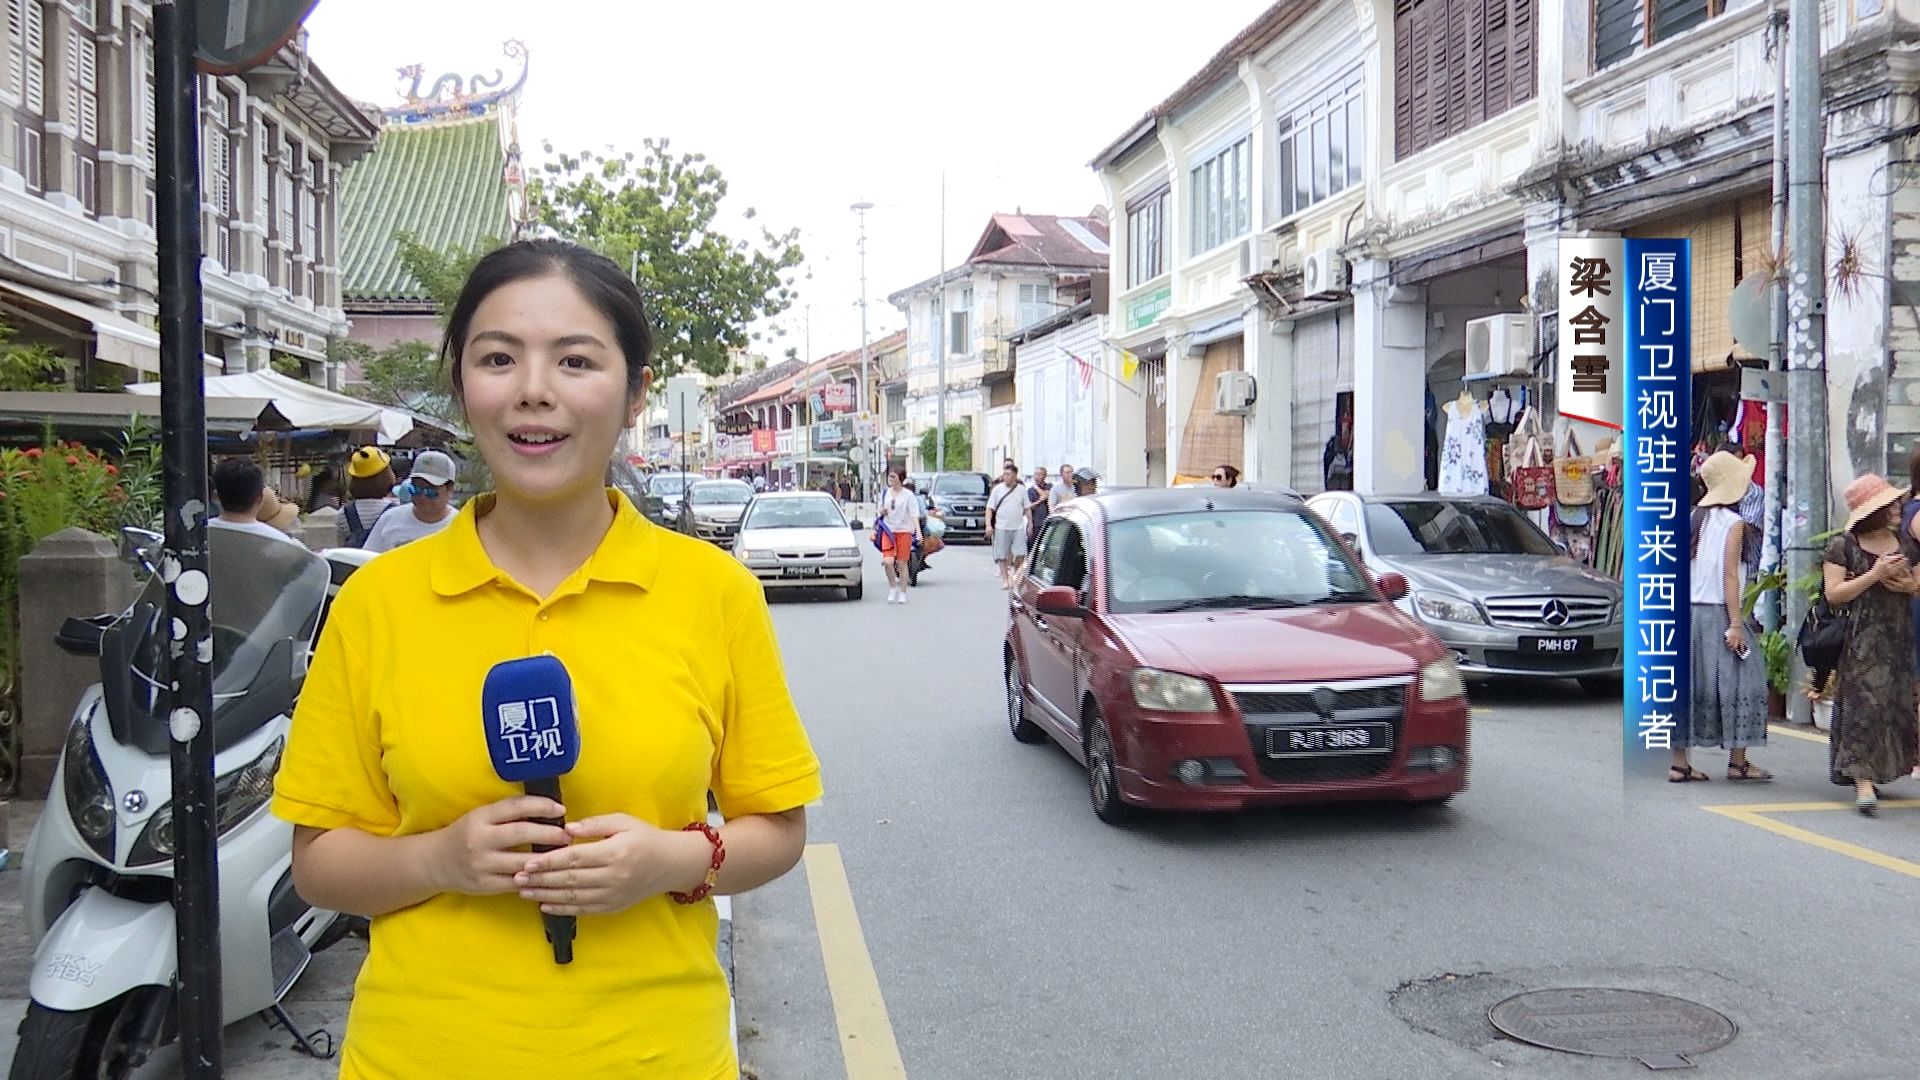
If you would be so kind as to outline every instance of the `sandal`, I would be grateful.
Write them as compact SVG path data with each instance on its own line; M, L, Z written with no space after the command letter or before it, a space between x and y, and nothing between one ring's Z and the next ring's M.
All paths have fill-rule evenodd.
M1750 761L1735 765L1729 761L1727 777L1729 781L1762 783L1773 781L1774 775L1760 768Z
M1669 783L1681 783L1697 781L1703 782L1711 780L1708 775L1691 766L1671 765L1669 769Z

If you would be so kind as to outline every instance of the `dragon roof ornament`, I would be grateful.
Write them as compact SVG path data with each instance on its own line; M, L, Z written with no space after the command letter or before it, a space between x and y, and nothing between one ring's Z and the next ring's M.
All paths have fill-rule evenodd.
M381 110L385 123L415 125L485 116L497 106L517 96L526 83L530 64L529 51L520 40L509 40L503 44L503 54L519 63L518 75L509 86L505 69L496 69L491 76L476 74L464 77L456 73L443 74L423 92L424 66L417 63L396 70L401 80L400 94L404 104Z

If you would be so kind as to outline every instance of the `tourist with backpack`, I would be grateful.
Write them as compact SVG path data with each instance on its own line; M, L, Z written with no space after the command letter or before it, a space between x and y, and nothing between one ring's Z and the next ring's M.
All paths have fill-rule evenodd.
M349 501L342 507L341 524L342 547L364 547L376 523L385 512L398 504L392 493L398 482L394 473L390 456L378 446L365 446L355 451L348 462L348 487Z

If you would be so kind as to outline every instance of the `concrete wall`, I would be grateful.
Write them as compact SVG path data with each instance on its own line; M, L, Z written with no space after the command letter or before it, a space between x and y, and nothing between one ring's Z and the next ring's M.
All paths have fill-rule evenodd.
M22 710L19 794L36 799L46 792L75 706L85 689L100 678L97 659L67 655L52 640L66 618L122 611L137 591L132 569L118 558L117 540L72 527L45 538L19 563L20 691Z
M401 342L421 341L437 347L443 334L437 315L381 315L357 314L352 316L349 338L378 350L383 350Z

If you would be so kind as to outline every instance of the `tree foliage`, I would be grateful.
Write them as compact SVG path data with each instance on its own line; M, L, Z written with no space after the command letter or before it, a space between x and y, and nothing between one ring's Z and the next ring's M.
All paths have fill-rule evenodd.
M43 345L11 345L11 340L17 332L15 328L0 321L0 391L43 391L68 389L59 378L65 365L58 351Z
M633 272L647 303L656 343L655 374L663 378L690 369L717 377L727 374L730 349L743 348L760 336L747 330L755 321L784 312L794 299L792 271L803 262L796 229L778 235L762 226L757 244L728 236L715 225L728 185L719 170L699 154L671 154L668 139L648 140L643 154L586 152L554 155L550 144L544 148L552 159L529 184L528 199L533 220L551 234L594 248ZM751 207L743 215L751 222L757 215Z
M434 419L458 425L460 419L458 407L452 399L451 382L440 357L437 343L406 341L378 350L359 342L340 340L333 344L334 357L358 364L364 384L363 395L376 403L405 409ZM468 248L436 249L423 244L410 234L402 233L395 238L401 264L432 300L443 324L475 262L499 245L491 238Z
M945 450L944 467L948 470L964 471L970 469L972 462L971 429L966 422L948 423L945 432ZM924 467L932 469L941 464L938 454L939 447L935 440L939 429L929 428L921 433L918 448Z

